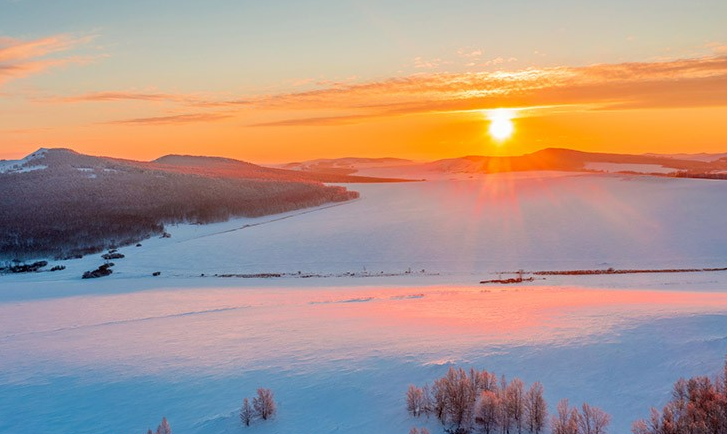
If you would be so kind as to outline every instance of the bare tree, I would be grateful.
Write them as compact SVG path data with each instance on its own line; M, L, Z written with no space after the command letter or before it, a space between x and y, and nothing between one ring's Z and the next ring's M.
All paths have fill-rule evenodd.
M652 408L650 420L643 420L635 422L632 427L632 432L636 434L706 434L727 433L727 363L725 363L724 374L712 380L708 377L699 376L688 379L680 379L674 385L671 399L660 412Z
M424 411L425 403L425 399L423 390L413 385L410 385L407 392L407 410L412 416L417 417L421 415Z
M610 416L602 410L596 407L591 406L587 403L583 403L582 408L582 412L579 416L579 434L606 434L606 429L610 422Z
M445 411L447 404L447 399L446 382L445 378L441 378L434 381L430 394L432 405L430 410L440 421L444 422L445 416Z
M567 399L562 399L557 406L557 415L552 418L552 434L579 434L579 429L578 425L579 415L577 409L570 409L569 404Z
M272 391L270 389L260 388L257 391L257 397L253 398L253 405L255 412L255 414L264 420L271 418L275 414L276 410L276 404L274 400Z
M502 405L500 397L493 391L486 390L481 393L475 414L475 421L480 431L484 434L490 434L496 432L500 424L500 416L502 409Z
M246 426L250 426L254 416L254 412L252 407L249 402L248 398L244 398L243 403L239 415L242 423Z
M662 433L661 416L658 410L652 407L649 421L643 420L639 420L633 423L632 428L632 434L647 434Z
M484 370L483 370L481 374L480 387L482 391L491 391L497 393L499 389L498 385L498 381L497 377L495 373L490 373Z
M431 389L429 385L425 384L422 388L423 401L423 405L422 410L428 417L434 411L435 405L435 400Z
M517 430L518 434L522 433L523 424L524 420L523 416L524 412L524 383L519 379L515 377L507 386L504 391L504 409L513 428ZM509 432L509 426L506 426L506 432Z
M533 434L539 434L545 427L547 416L547 404L543 396L544 388L540 382L535 382L526 393L524 401L526 428Z
M157 427L156 434L172 434L172 431L166 417L163 417L161 424Z
M476 395L473 395L471 384L465 371L461 368L457 369L451 366L448 372L444 379L444 385L446 392L446 396L445 417L447 422L452 425L450 430L454 432L460 432L470 425Z

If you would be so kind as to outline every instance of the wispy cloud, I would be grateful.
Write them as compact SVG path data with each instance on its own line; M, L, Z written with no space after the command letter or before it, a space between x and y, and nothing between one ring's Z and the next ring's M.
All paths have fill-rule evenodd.
M70 103L93 102L128 101L155 101L184 102L193 103L205 101L201 98L186 94L163 93L155 92L119 91L103 91L71 96L56 97L39 99L38 101L45 102Z
M288 126L321 126L342 125L356 123L375 117L380 117L375 115L342 115L340 116L326 116L306 118L296 119L291 119L253 124L248 126L257 127Z
M656 62L639 62L571 67L533 68L514 71L447 73L427 73L366 83L352 84L303 92L267 96L254 103L261 108L294 110L298 109L343 110L360 112L338 117L313 117L286 119L259 124L255 126L308 125L335 125L379 117L435 112L478 110L501 107L559 106L577 105L580 111L584 106L597 109L615 109L727 105L727 56L719 56Z
M451 64L450 61L443 60L440 58L429 59L425 59L421 57L416 57L414 60L414 67L420 69L434 69L438 68L443 65Z
M163 116L149 117L129 119L106 122L105 124L120 125L135 125L139 126L148 125L190 124L191 123L216 121L232 117L232 115L228 113L192 113L190 114L186 114Z
M33 40L25 40L6 37L0 37L0 85L10 80L24 77L41 72L50 68L65 65L71 63L81 63L89 61L88 57L70 56L68 52L80 46L88 43L93 37L75 38L71 36L62 34ZM51 56L64 52L65 56Z
M62 97L49 100L63 103L133 101L163 102L175 104L177 112L189 110L195 113L116 120L107 123L121 125L165 125L216 121L234 116L264 114L265 121L248 124L257 127L344 125L380 118L431 113L483 110L501 107L522 108L538 107L532 113L553 111L614 110L646 108L689 107L727 105L727 55L663 61L599 64L577 67L568 66L511 70L448 73L428 72L362 83L354 80L315 83L318 88L302 91L253 96L217 98L210 94L185 94L155 91L109 91ZM477 58L482 54L478 50L460 53L464 57ZM512 59L497 58L489 62L503 66Z

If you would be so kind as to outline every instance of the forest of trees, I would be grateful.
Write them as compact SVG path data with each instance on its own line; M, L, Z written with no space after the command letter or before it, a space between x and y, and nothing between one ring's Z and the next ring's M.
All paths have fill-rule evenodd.
M600 409L585 403L579 409L570 407L567 400L561 400L557 407L557 413L549 421L547 404L543 396L545 387L537 381L526 389L525 384L517 377L508 383L503 375L499 380L495 374L485 370L479 371L473 368L468 372L461 368L450 367L445 376L435 380L433 384L420 387L410 384L406 396L407 411L414 417L429 416L436 417L443 425L446 432L453 434L467 434L473 432L488 434L521 434L525 433L536 434L543 433L549 426L553 434L607 434L606 429L610 422L610 416ZM423 432L412 427L412 432Z
M651 417L646 420L640 420L634 423L632 429L633 434L727 434L727 360L722 374L713 379L705 376L699 376L688 379L679 379L674 385L671 399L660 411L655 408L651 408Z
M165 224L184 222L203 223L223 221L236 216L255 217L356 198L359 194L337 186L326 186L317 182L290 181L282 179L251 179L190 174L140 168L132 165L70 153L58 154L50 151L43 161L47 168L23 173L0 173L0 259L25 259L37 257L68 258L132 243L163 232ZM97 165L80 171L78 165L88 166Z

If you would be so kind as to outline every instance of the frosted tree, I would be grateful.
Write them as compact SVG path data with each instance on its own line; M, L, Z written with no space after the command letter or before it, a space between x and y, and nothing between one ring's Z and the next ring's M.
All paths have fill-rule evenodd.
M494 391L485 390L480 395L479 401L475 413L475 421L481 433L486 434L495 433L500 426L500 422L502 407L500 398Z
M163 417L161 424L157 427L156 434L172 434L172 431L166 417Z
M425 403L425 398L423 390L411 384L408 389L406 398L407 406L407 410L412 416L417 417L421 415L424 411Z
M576 408L571 409L567 399L562 399L557 406L557 415L552 418L552 434L579 434L579 414Z
M250 426L251 423L254 417L254 412L252 407L249 402L248 398L244 398L242 407L239 414L241 422L246 426Z
M719 434L727 433L727 363L725 363L723 376L718 377L713 380L708 377L699 376L688 379L680 379L674 385L671 400L666 404L661 412L652 408L650 420L641 420L634 423L631 430L635 434Z
M431 389L429 385L425 384L422 388L423 400L423 406L422 410L427 416L434 411L435 405L435 400Z
M447 403L446 387L444 377L439 379L435 380L431 389L430 400L432 404L429 411L435 415L440 421L444 422L445 416L445 411Z
M524 383L519 379L515 377L507 386L504 390L504 409L508 416L508 419L511 425L505 426L506 432L510 432L510 426L517 430L518 434L522 433L522 429L524 424Z
M443 380L446 393L445 412L444 410L445 421L452 425L451 432L460 432L470 425L476 395L473 395L472 387L466 372L462 368L456 369L451 366Z
M256 416L257 416L264 420L271 418L276 412L276 404L274 400L272 391L269 389L259 388L257 391L257 397L253 398L253 405Z
M606 434L606 429L610 422L610 416L602 410L596 407L591 406L587 403L583 403L582 408L582 412L579 416L578 420L579 430L579 434Z
M508 387L508 383L506 379L505 375L502 375L500 381L500 389L499 395L502 401L502 410L500 416L500 424L502 428L502 432L505 434L509 434L512 423L512 417L511 413L507 411L507 403L506 405L507 396L506 391Z
M528 391L525 396L524 403L525 413L524 417L526 426L528 431L533 434L539 434L545 427L547 416L547 404L543 396L544 390L543 385L539 382L535 382Z
M494 373L490 373L484 370L481 372L480 387L480 391L491 391L497 393L499 391L497 375Z

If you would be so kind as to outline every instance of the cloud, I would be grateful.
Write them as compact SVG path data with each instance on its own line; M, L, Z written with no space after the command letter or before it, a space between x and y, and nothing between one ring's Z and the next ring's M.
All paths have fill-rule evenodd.
M88 58L76 56L48 57L58 53L65 53L89 42L93 37L74 38L68 35L63 34L32 40L24 40L7 37L0 37L0 85L11 80L24 77L41 72L50 68L61 66L71 63L80 63L89 62Z
M129 100L134 101L160 101L183 102L194 102L199 99L189 95L181 94L146 92L110 91L103 91L71 96L49 98L38 100L44 102L72 103L89 102L98 102L121 101Z
M425 113L479 110L501 107L519 108L557 106L561 111L563 106L594 109L615 109L689 107L727 105L727 55L656 62L637 62L569 67L532 68L510 71L446 73L424 73L372 82L329 87L305 92L274 95L258 99L254 104L259 108L294 110L348 110L349 114L338 117L307 117L284 119L254 126L313 125L336 125L374 118ZM359 113L351 115L352 110Z
M439 58L432 59L426 60L421 57L416 57L414 60L414 67L421 69L434 69L439 67L442 65L451 64L451 62L443 60Z
M268 122L253 124L248 126L255 127L288 126L321 126L342 125L355 123L378 116L366 115L342 115L340 116L333 116L315 117L296 119L290 119L279 121Z
M727 55L673 60L600 64L574 67L568 66L491 71L439 72L432 71L368 82L350 80L331 82L317 81L313 90L240 97L216 98L210 94L187 94L152 91L104 91L47 100L66 103L132 101L166 102L178 105L177 112L184 111L184 107L195 113L118 120L107 123L119 125L162 125L217 121L231 117L265 112L266 121L248 124L255 127L309 126L331 126L364 122L374 119L422 114L484 110L502 107L526 109L537 107L532 113L545 113L550 111L619 110L649 108L727 106ZM515 59L497 58L490 62L503 67ZM479 52L471 51L461 55L479 56Z
M149 126L157 125L184 124L202 122L208 122L220 120L232 117L232 115L228 113L193 113L189 114L186 114L163 116L139 118L120 120L105 122L105 124L118 125L151 125Z
M711 50L714 54L719 55L726 55L727 53L727 44L714 42L710 42L705 45L705 47Z
M471 51L464 49L458 49L457 54L461 57L469 59L479 59L483 54L482 50L481 49L471 50Z

